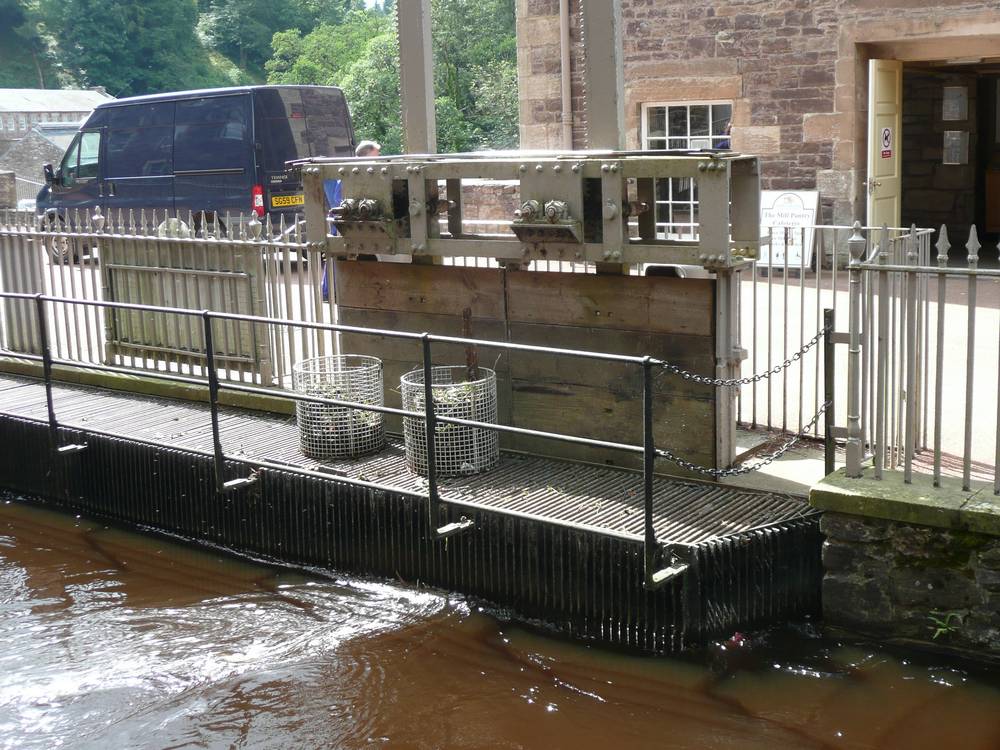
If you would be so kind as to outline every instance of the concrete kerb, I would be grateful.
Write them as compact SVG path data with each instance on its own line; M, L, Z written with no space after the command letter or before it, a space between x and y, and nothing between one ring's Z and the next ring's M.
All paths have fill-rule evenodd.
M963 491L961 479L942 477L940 487L934 488L931 475L914 475L912 484L904 484L901 472L886 471L881 481L874 479L872 466L864 467L861 478L847 478L844 468L829 475L811 489L809 495L809 505L820 510L959 531L971 532L1000 537L1000 497L994 496L992 485L984 482L973 482L971 490Z

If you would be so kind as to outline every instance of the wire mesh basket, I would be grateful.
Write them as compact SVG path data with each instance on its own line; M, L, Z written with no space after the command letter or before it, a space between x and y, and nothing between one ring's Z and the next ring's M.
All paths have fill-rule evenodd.
M496 375L493 370L479 367L480 379L468 381L466 366L440 366L432 368L432 390L435 415L439 417L451 417L493 423L497 420ZM494 430L443 423L437 423L434 441L437 472L442 475L467 475L488 471L499 462L499 433ZM406 461L410 470L422 475L427 475L427 449L424 419L403 418ZM403 409L423 412L425 407L424 374L421 368L407 373L401 379Z
M297 402L296 409L301 449L306 456L318 459L353 457L378 451L385 446L383 413L342 406L302 402ZM384 405L382 362L377 358L359 355L332 355L303 360L293 366L293 386L295 391L307 395L377 406Z

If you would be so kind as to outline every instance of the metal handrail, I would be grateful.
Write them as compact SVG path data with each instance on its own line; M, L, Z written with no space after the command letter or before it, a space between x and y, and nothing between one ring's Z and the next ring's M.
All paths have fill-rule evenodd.
M643 455L644 535L645 586L656 589L683 571L686 565L679 564L656 570L660 556L653 521L653 476L657 452L653 438L651 367L663 364L651 357L636 357L541 346L382 330L322 323L307 323L310 328L421 340L426 390L433 384L428 372L432 366L431 345L434 341L489 346L642 365L644 374L643 405L643 446L438 415L434 413L432 393L426 393L424 413L299 394L282 389L277 391L220 381L215 363L212 321L224 319L295 326L306 323L276 318L108 301L84 300L41 294L0 292L0 299L31 300L35 303L42 355L18 355L43 363L50 438L53 454L81 450L85 446L58 446L59 426L54 407L52 388L52 367L56 365L110 372L133 372L124 368L52 358L47 335L46 303L73 304L148 312L199 316L203 320L206 357L205 363L212 427L215 480L219 493L235 490L254 482L254 476L225 481L224 464L230 459L223 450L218 417L219 395L224 390L271 396L287 400L333 405L424 419L428 445L428 488L426 496L431 525L441 537L471 525L464 517L460 523L439 527L440 510L456 501L440 496L433 451L435 422L467 426L605 448ZM168 381L204 386L204 379L150 370L148 376ZM337 478L350 484L392 491L396 489L348 477ZM681 549L694 545L671 541L671 547ZM253 461L262 467L265 462Z

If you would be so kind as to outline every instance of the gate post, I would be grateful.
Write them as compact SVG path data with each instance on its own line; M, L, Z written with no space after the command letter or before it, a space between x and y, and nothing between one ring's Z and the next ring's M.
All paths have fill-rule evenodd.
M847 426L846 469L847 477L861 477L862 438L860 406L861 372L861 314L862 274L861 263L866 243L862 235L860 222L855 221L852 234L848 241L850 255L849 276L849 340L848 363ZM827 425L833 420L833 415L827 413Z

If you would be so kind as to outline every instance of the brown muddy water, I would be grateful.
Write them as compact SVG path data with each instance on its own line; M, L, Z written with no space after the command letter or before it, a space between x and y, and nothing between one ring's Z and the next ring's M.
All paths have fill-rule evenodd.
M368 748L873 748L1000 749L1000 677L973 665L819 638L808 623L749 636L747 646L714 647L686 658L646 658L613 653L545 636L478 610L463 599L397 584L292 572L113 528L0 496L0 748Z

